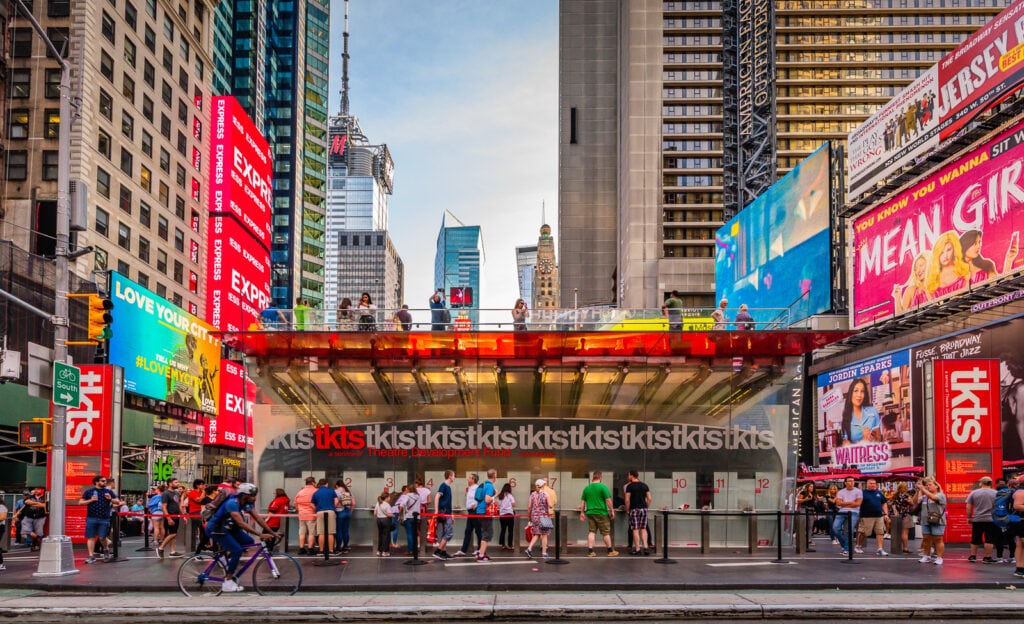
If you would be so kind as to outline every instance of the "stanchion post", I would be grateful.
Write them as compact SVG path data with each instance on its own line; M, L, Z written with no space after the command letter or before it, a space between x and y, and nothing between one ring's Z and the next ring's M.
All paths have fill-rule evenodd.
M415 528L413 532L414 547L412 550L413 558L404 562L405 565L411 565L415 566L428 564L429 562L419 558L420 536L419 511L417 511L412 513L413 520L413 524Z
M112 532L114 536L111 549L111 558L106 561L113 562L120 561L119 557L120 535L120 512L116 512L113 516Z
M315 566L320 567L340 566L340 561L330 559L329 537L327 533L327 524L328 514L325 512L318 512L318 516L323 517L322 526L322 534L324 542L323 555L323 559L314 563Z
M853 560L854 550L856 542L853 532L852 517L853 513L846 513L844 523L847 535L847 558L841 561L844 563L851 564L858 564L861 562Z
M776 552L777 558L771 563L782 564L790 563L782 558L783 521L784 517L784 513L780 510L776 512L777 514L777 520L776 543L777 543Z
M152 522L150 518L149 514L142 513L142 532L144 536L144 547L136 549L136 552L150 552L154 550L150 545L149 536L150 536L149 532L146 527L147 521Z
M669 559L668 554L668 526L669 514L668 510L662 510L662 557L654 560L654 563L661 564L676 564L676 560Z
M571 563L568 561L560 558L561 544L561 518L560 511L556 509L555 513L554 524L555 546L555 558L546 560L545 563L559 565Z

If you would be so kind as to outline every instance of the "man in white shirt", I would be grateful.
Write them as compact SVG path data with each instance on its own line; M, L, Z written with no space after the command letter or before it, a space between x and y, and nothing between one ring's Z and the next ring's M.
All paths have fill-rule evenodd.
M843 550L842 555L846 557L851 546L852 534L856 527L859 519L859 511L863 497L862 491L855 487L855 481L853 477L847 477L844 482L845 487L836 494L838 511L833 526L834 533L838 536Z
M475 533L478 544L480 542L481 534L481 527L479 518L475 517L477 505L476 496L476 491L479 486L479 478L476 473L472 473L467 476L468 482L468 486L466 490L465 510L471 516L467 518L467 524L461 549L455 555L456 557L465 556L471 551L473 534ZM474 555L478 551L472 551Z
M429 505L431 498L431 490L425 486L425 482L423 477L416 477L414 482L416 491L420 501L419 517L420 521L419 525L417 529L420 533L421 538L420 543L426 543L426 521L425 517L429 512Z

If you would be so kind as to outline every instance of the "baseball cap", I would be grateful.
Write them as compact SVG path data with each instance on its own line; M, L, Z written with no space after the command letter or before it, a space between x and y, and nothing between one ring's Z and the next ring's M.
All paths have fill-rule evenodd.
M535 487L539 488L544 486L546 481L542 478L535 480Z

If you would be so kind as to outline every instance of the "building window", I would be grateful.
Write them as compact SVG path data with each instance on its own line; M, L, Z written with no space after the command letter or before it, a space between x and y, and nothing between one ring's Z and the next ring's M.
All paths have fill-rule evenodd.
M140 270L137 275L137 281L139 285L147 289L149 285L149 276L142 272ZM141 239L140 242L141 245Z
M176 306L181 307L183 303L183 299L180 293L174 293L171 299L172 303ZM180 279L178 283L181 283Z
M60 122L59 111L55 109L46 109L44 112L44 137L48 139L58 139Z
M109 216L106 211L97 207L96 210L95 225L95 229L97 233L106 237L109 233Z
M153 145L153 139L151 135L145 129L141 133L141 147L143 154L149 157L152 157Z
M104 51L101 51L100 68L101 74L112 83L113 81L113 58Z
M178 218L184 220L185 218L185 198L182 196L176 196L176 204L175 213Z
M184 279L184 269L183 264L179 261L175 259L173 266L173 278L176 283L182 284Z
M57 180L59 158L58 160L58 152L55 150L47 150L42 152L42 179L48 181L53 181Z
M28 157L28 152L24 150L7 151L7 179L17 181L27 179Z
M142 103L142 111L145 118L152 123L154 118L153 116L154 112L154 104L152 100L147 96L143 94Z
M147 263L150 261L150 245L148 240L140 236L138 240L138 255L139 259Z
M151 88L155 88L155 68L147 59L144 62L144 72L143 70L144 82Z
M174 37L174 25L169 15L165 14L163 21L163 33L166 39L173 41Z
M164 104L169 108L172 106L172 89L170 85L166 81L162 81L161 94L161 98Z
M161 283L157 283L156 290L157 295L161 297L166 297L166 287L165 285Z
M97 190L101 196L110 199L110 174L102 168L97 168Z
M13 140L16 139L26 139L29 137L30 123L30 114L28 109L16 109L9 112L8 127L8 137Z
M156 41L155 38L156 37L155 32L149 27L151 26L146 25L144 31L144 44L150 51L155 53L155 45Z
M179 41L179 54L183 61L187 64L189 60L190 56L190 45L185 37L181 37Z
M48 17L70 17L70 0L48 0L48 9L47 13ZM27 6L31 6L31 2L27 2Z
M49 68L45 70L44 79L44 97L48 99L57 99L60 95L61 70L59 69Z
M137 26L137 11L133 4L130 1L125 3L124 14L124 19L127 26L134 31Z
M113 105L112 97L101 88L99 95L99 111L107 120L112 121Z
M125 37L124 44L124 59L132 68L136 68L136 51L137 53L136 45L127 37Z
M169 224L167 218L162 216L158 216L158 236L163 240L167 241L169 234Z
M68 58L69 54L69 29L64 26L59 28L47 28L46 32L48 37L53 44L54 48L60 52L62 58ZM54 58L48 47L47 48L47 58Z
M14 58L30 58L32 54L32 48L33 32L32 28L15 28L11 30L11 43L10 56Z
M120 169L131 177L133 174L133 155L129 148L122 147L120 155Z
M178 106L178 118L181 124L187 126L188 122L188 107L184 100L179 99Z
M155 19L157 14L156 9L156 0L145 0L146 11L149 16Z
M134 139L134 120L132 116L126 112L122 111L122 134L129 139Z
M122 94L130 103L134 104L135 86L134 80L125 73L123 76L123 81Z
M176 228L174 238L174 246L177 251L182 252L184 251L184 232L181 230Z
M167 269L167 253L164 251L158 249L157 254L156 266L157 270L166 275Z
M25 98L29 98L31 90L31 70L22 68L11 69L9 83L9 96L16 99Z
M123 275L128 275L129 271L129 266L127 262L123 260L117 260L117 272Z
M97 132L97 151L109 160L111 156L111 138L109 134L100 128Z
M111 43L115 43L115 24L113 18L104 11L103 10L101 20L101 34Z
M140 205L139 220L142 225L147 228L151 227L151 209L149 205L144 201L140 201Z
M159 165L161 170L162 170L166 173L170 173L170 157L169 152L162 148L161 147L160 152Z
M143 189L148 192L151 192L152 177L150 169L144 165L140 165L140 184Z
M120 209L131 215L131 189L123 184L120 184L120 189L118 193L118 205L122 208Z
M187 73L186 66L180 66L179 69L179 73L178 82L179 86L182 90L187 92L189 84L189 78Z
M187 157L187 141L185 135L180 131L178 131L177 136L176 147L178 152L183 156ZM183 179L182 182L183 185Z
M158 189L158 195L160 203L166 208L169 208L169 187L164 183L160 181Z
M171 132L171 123L170 119L167 115L161 114L161 120L160 129L161 133L166 139L170 140Z
M168 73L173 74L173 55L167 47L162 47L162 64L164 68Z
M119 222L118 227L118 245L123 248L130 251L131 239L131 230L128 225Z

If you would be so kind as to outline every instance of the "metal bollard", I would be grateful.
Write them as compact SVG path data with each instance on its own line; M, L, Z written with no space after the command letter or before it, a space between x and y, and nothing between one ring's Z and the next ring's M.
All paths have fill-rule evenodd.
M414 546L412 550L413 558L409 560L403 561L404 565L413 565L415 566L428 564L430 562L419 558L420 526L420 521L419 512L412 512L413 523L416 528L413 532Z
M803 554L809 551L809 547L807 533L807 526L808 518L805 513L797 512L794 518L795 522L796 554Z
M560 511L556 510L555 513L554 523L555 539L555 558L546 560L547 564L567 564L570 562L560 558L562 542L561 535L562 531L561 526L561 516Z
M903 554L902 536L903 524L903 517L898 515L896 516L892 516L890 522L890 554Z
M330 553L331 549L329 545L329 536L327 532L328 517L328 513L318 513L319 516L323 518L321 525L321 534L324 538L323 559L314 563L315 566L320 567L340 566L340 561L330 559Z
M746 514L747 526L747 550L748 554L754 554L757 549L758 533L757 516L756 512L750 511L752 512L743 512Z
M669 540L668 535L668 521L669 513L667 510L663 510L662 515L662 557L654 560L655 563L662 564L676 564L676 561L668 558L668 544Z
M703 510L701 511L700 520L701 524L700 527L701 543L700 550L701 554L710 554L710 512Z

